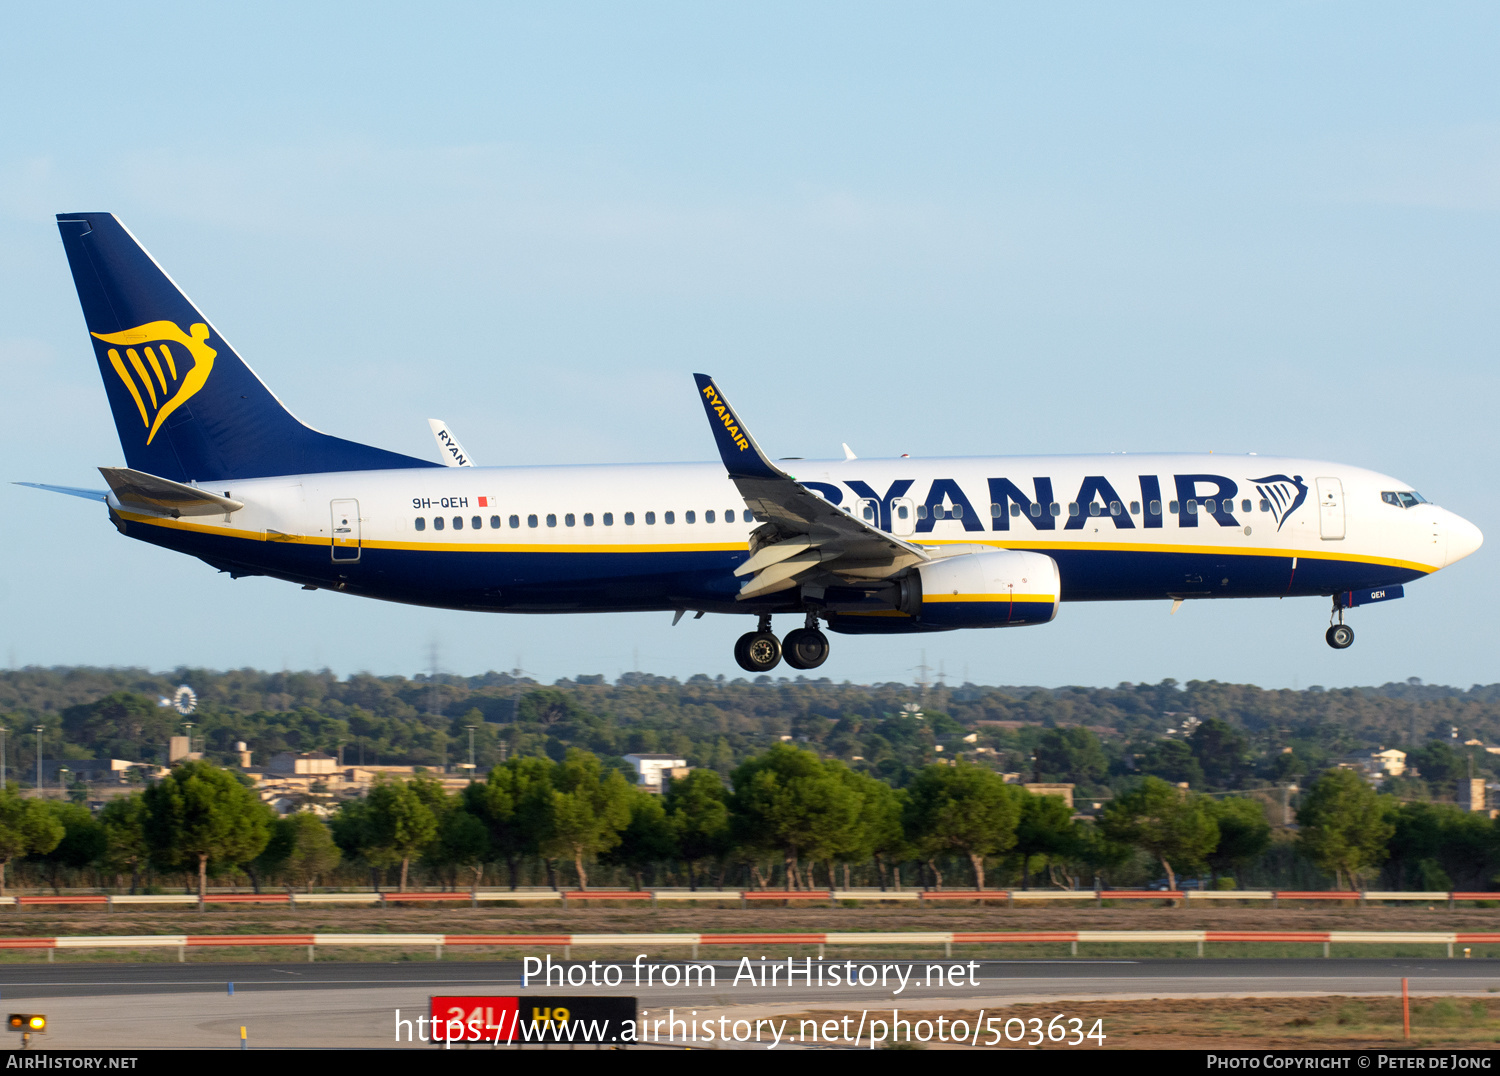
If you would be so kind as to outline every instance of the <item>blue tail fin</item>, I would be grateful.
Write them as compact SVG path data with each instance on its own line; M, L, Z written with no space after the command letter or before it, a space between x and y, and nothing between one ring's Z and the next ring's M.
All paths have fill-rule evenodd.
M182 482L323 472L438 466L429 462L323 434L304 425L287 410L113 215L102 213L58 214L58 224L127 463L135 470Z

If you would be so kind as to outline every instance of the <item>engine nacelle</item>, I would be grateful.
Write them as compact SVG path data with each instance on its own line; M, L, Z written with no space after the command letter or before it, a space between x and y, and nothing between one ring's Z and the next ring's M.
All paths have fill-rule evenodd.
M1061 586L1057 562L1042 553L1011 550L968 553L916 566L903 581L900 610L911 615L922 628L933 629L1023 626L1048 623L1057 615Z

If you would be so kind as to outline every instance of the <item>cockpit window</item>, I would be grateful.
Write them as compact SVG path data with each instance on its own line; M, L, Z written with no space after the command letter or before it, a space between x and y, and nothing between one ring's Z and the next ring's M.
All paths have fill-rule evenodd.
M1429 503L1420 494L1414 491L1387 491L1380 494L1384 503L1405 509L1420 504Z

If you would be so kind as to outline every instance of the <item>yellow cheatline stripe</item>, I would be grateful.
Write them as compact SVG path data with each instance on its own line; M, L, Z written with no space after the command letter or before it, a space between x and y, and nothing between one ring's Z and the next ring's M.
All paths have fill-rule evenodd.
M1073 550L1187 554L1226 556L1251 556L1282 559L1323 560L1374 564L1430 573L1438 570L1439 566L1410 561L1329 550L1265 547L1237 548L1225 546L1107 542L999 541L983 538L961 539L917 542L921 545L988 545L995 548L1046 552L1054 550L1065 551Z
M456 543L377 542L363 539L359 544L361 548L413 551L508 553L629 553L746 551L746 545L737 543L699 544L603 545ZM326 547L333 544L329 536L288 535L146 515L121 511L120 516L128 521L185 531L251 540ZM340 539L340 548L347 540L349 548L354 546L354 540Z
M1410 561L1333 551L1261 548L1239 549L1212 546L1152 545L1137 543L1002 543L970 540L923 543L929 545L987 545L997 549L1115 551L1188 554L1309 560L1314 559L1395 567L1430 574L1441 567ZM747 546L738 543L626 544L595 545L470 543L466 540L435 542L365 541L360 542L364 548L396 550L458 552L558 553L747 552ZM146 524L259 541L274 541L311 545L330 545L330 538L323 536L268 536L266 532L121 512L122 518Z
M841 611L834 614L839 617L850 616L875 617L893 617L910 618L910 614L897 610L889 610L863 611Z
M924 604L935 603L964 603L973 602L996 603L1055 603L1058 599L1052 595L1038 595L1028 594L1022 595L996 594L924 594L922 599Z
M108 350L108 356L118 375L129 391L139 410L144 425L149 425L149 420L144 403L133 381L126 370L117 350L112 348Z

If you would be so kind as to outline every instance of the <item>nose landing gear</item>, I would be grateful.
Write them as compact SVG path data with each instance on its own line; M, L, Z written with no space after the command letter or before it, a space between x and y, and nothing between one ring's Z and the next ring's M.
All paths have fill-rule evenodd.
M1330 619L1337 618L1337 622L1331 624L1325 635L1325 639L1330 647L1339 650L1345 649L1351 646L1355 638L1353 630L1344 623L1344 610L1335 596L1334 601L1334 611Z

